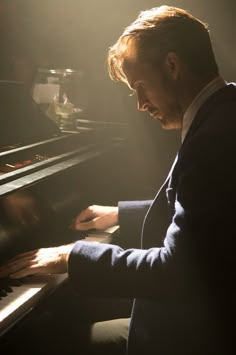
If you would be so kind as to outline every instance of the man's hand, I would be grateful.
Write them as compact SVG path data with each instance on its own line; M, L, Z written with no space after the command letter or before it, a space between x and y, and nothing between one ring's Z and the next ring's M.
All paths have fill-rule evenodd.
M118 224L118 207L103 206L97 205L92 205L87 208L80 213L76 218L74 222L72 227L77 230L86 231L84 230L94 229L103 230L116 225Z
M67 272L67 263L70 252L74 244L70 244L57 247L47 248L42 248L37 250L31 251L24 253L18 255L0 267L0 278L6 277L17 278L22 278L29 275L40 274L56 274L63 273Z

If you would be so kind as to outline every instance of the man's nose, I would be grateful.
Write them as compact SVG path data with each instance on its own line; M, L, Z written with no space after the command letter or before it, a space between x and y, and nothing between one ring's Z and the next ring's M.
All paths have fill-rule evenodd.
M145 95L142 94L144 93L138 93L137 96L137 107L139 111L146 111L148 108L148 101Z

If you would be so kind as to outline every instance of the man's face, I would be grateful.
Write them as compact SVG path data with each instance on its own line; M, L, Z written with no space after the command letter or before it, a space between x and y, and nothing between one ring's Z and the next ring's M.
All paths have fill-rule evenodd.
M123 66L122 67L127 79L129 87L136 93L138 108L141 111L147 111L153 117L159 121L164 129L174 129L182 127L183 112L182 111L179 98L180 94L177 80L175 75L173 76L169 71L165 64L158 70L152 68L142 61L138 60L134 54L128 53L123 62Z

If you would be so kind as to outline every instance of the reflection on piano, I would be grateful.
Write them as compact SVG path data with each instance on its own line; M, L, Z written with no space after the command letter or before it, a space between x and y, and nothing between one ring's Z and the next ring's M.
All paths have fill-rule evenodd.
M63 244L68 244L81 237L78 233L69 229L71 221L80 210L97 198L101 201L99 194L108 188L103 172L104 168L111 165L112 160L117 160L114 156L118 151L122 141L119 128L104 122L98 123L92 121L78 120L76 130L72 132L61 132L56 125L40 112L30 96L25 94L21 83L0 82L0 122L1 126L0 137L0 265L19 253L38 248ZM57 291L66 279L66 275L50 276L44 277L30 277L21 281L20 286L11 283L7 280L0 280L0 353L2 341L5 343L6 336L12 342L11 333L15 334L15 329L34 312L34 308L47 296L56 297ZM6 104L4 108L4 99Z

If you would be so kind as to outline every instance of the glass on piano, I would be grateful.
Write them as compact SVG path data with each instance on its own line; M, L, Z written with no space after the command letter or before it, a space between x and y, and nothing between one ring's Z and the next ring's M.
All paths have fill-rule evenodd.
M36 75L32 89L32 94L35 101L39 104L41 108L52 120L56 122L62 131L72 131L76 130L76 123L87 107L87 88L85 74L83 70L61 69L51 69L39 68Z

